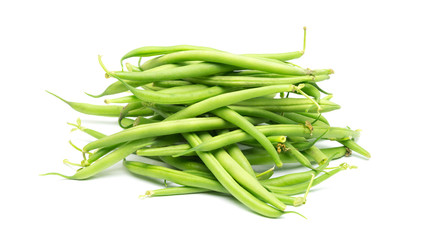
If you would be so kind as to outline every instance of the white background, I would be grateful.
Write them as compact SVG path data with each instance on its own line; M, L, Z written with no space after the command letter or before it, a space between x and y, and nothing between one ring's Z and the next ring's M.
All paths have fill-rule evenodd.
M216 1L122 1L119 5L103 1L27 1L1 2L1 39L1 143L0 239L42 238L47 239L164 239L170 237L176 239L216 239L220 238L259 239L312 238L349 239L398 237L412 239L426 239L427 198L426 193L427 148L425 143L427 131L426 122L427 62L426 7L419 1L299 1ZM308 221L291 213L277 219L262 218L228 197L204 194L139 200L137 196L147 190L163 187L157 183L141 179L127 173L119 164L88 181L69 181L55 176L41 177L37 174L52 171L72 174L73 170L61 164L64 157L76 162L82 157L66 143L70 138L81 147L92 139L84 135L70 132L71 127L65 124L80 117L84 125L111 132L116 131L113 120L89 117L76 112L43 91L50 90L69 100L96 103L103 101L90 99L83 92L98 93L109 84L97 62L97 55L102 53L105 64L112 70L119 70L119 58L127 51L141 46L188 44L209 46L237 53L262 53L301 50L303 25L308 27L306 55L294 63L313 68L333 68L335 73L329 81L322 82L321 86L334 94L333 101L341 105L343 109L326 115L332 125L363 130L359 143L372 152L372 159L366 160L356 155L344 160L360 168L343 172L318 187L309 196L307 204L295 210L305 215Z

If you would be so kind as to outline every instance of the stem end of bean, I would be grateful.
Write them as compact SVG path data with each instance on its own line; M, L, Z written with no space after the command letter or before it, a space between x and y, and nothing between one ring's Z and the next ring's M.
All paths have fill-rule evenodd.
M50 172L50 173L39 174L39 176L44 176L53 175L57 175L63 177L63 178L72 179L72 178L71 176L67 176L59 173L54 172Z
M153 191L149 190L143 195L141 195L140 194L139 199L144 199L152 196L153 195Z

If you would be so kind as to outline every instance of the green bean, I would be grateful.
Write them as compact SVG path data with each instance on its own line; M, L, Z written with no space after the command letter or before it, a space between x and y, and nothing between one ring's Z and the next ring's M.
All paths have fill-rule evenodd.
M145 195L140 196L140 198L149 197L167 196L178 195L188 194L197 193L211 192L211 190L209 189L204 188L200 188L184 186L181 186L177 187L170 187L159 189L146 191Z
M270 105L262 106L254 106L254 108L270 111L277 112L298 112L319 113L323 113L333 111L341 108L340 107L340 106L336 104L330 104L326 105L322 103L318 105L320 105L320 109L316 108L318 107L312 104L292 105L286 106L288 105L274 106Z
M315 169L303 172L292 173L273 178L265 180L262 180L261 183L266 186L290 186L302 183L308 182L310 181L312 177L316 176L323 171L324 171L329 164L330 160L336 155L332 155L332 157L327 161L323 164L320 165L316 168Z
M149 71L154 69L152 69L140 72L124 72L118 71L108 72L109 75L125 80L137 82L135 84L141 84L159 81L168 80L175 80L188 78L201 77L227 72L233 70L235 67L232 66L219 64L201 62L203 63L199 63L188 65L180 66L173 68L167 69L163 71ZM116 92L117 94L119 90L126 91L122 89L115 89L119 87L115 86L114 85L114 89L109 89L109 92ZM132 85L137 86L139 85Z
M248 100L242 101L235 103L235 105L246 106L251 106L255 107L260 106L282 106L299 105L303 105L312 104L312 101L306 98L279 98L275 99L261 98L255 98ZM337 104L327 100L321 100L320 103L324 105L329 105L336 106Z
M298 136L308 138L315 138L325 133L324 138L333 140L336 139L342 139L350 137L355 137L359 136L359 132L343 128L333 127L324 127L320 126L314 127L312 132L304 126L300 125L284 124L279 124L275 125L268 125L256 126L257 129L265 135L268 136L281 134L287 136ZM252 139L252 137L243 131L239 129L228 133L222 134L212 138L208 141L204 141L201 145L199 145L191 151L211 151L231 144L248 140Z
M257 140L274 160L275 164L279 167L281 167L282 163L279 157L277 152L265 135L264 135L255 128L255 126L249 122L242 116L231 109L227 107L223 107L210 111L219 117L237 126Z
M179 195L188 194L200 193L211 192L211 190L202 188L183 186L180 186L176 187L170 187L159 189L146 191L145 195L140 196L140 198L152 197L167 196ZM301 197L294 197L288 196L281 194L274 194L277 198L281 200L284 204L297 207L303 204L304 204L304 199Z
M122 57L121 62L126 59L132 57L143 57L159 55L182 51L193 50L207 50L220 51L220 50L207 47L187 45L178 45L174 46L161 47L157 46L148 46L140 48L135 49L129 52ZM286 61L298 58L304 54L306 42L306 28L304 28L304 33L303 50L301 51L288 52L284 53L264 54L243 54L249 56L266 58L275 59L283 61Z
M102 116L111 117L119 117L123 107L122 106L114 105L97 105L67 101L64 99L48 91L47 92L61 100L78 112L90 115ZM153 111L150 109L144 108L146 109L138 109L131 112L130 112L129 116L143 116L141 115L147 116L153 114Z
M182 152L186 150L190 149L190 145L186 144L182 144L178 145L175 145L163 147L154 148L152 147L148 148L144 148L137 151L137 155L144 156L172 156ZM195 155L195 153L191 154L189 155ZM186 156L188 155L184 155L182 156Z
M203 131L230 128L234 127L233 125L217 117L211 117L209 118L191 118L165 122L159 122L140 125L127 129L121 131L97 140L87 144L83 149L85 152L102 147L110 146L116 144L148 137L154 137L174 134L186 132Z
M132 57L146 57L160 55L183 51L194 50L204 50L221 51L216 49L207 47L200 46L184 45L176 45L174 46L147 46L139 48L132 50L124 55L121 59L121 65L124 60L125 60Z
M224 169L242 186L250 192L259 197L268 203L277 208L284 211L286 206L269 192L259 183L255 177L250 174L239 165L224 149L218 149L212 153ZM208 133L204 132L199 135L203 141L204 141L213 137Z
M267 217L276 218L282 215L284 212L278 210L266 204L254 196L239 185L229 174L221 165L215 157L210 153L201 152L197 152L198 155L204 163L210 170L224 188L239 201L255 212ZM202 142L198 136L194 133L186 133L182 134L192 147L198 146Z
M204 188L220 192L224 192L226 191L220 183L215 180L210 179L181 171L172 169L165 167L147 164L142 162L130 161L123 161L124 166L131 172L135 174L154 178L158 178L177 183L178 184L187 186Z
M73 176L68 176L58 173L50 173L42 174L42 176L47 175L58 175L69 179L80 180L89 178L106 169L113 165L142 147L149 145L153 143L153 138L146 138L135 141L129 142L120 146L116 150L92 163L92 164L87 167L79 169Z
M274 85L294 84L310 82L314 82L321 81L329 79L329 75L321 75L317 76L296 76L283 78L279 78L250 76L216 76L200 78L189 78L185 80L195 83L198 83L207 85L211 85L233 87L243 87L247 88L252 87L256 87ZM302 89L314 88L311 84Z
M351 150L352 150L368 158L372 157L371 156L369 152L357 144L354 140L350 139L348 140L337 141L340 143Z
M260 165L273 164L273 161L265 154L263 150L257 148L253 148L251 149L243 150L243 152L247 157L248 161L253 165ZM327 157L335 159L339 158L345 155L346 153L346 148L344 147L333 147L335 148L330 148L320 149L323 153L327 155ZM296 159L290 157L290 156L283 154L279 154L280 158L283 163L297 163ZM316 162L310 156L303 152L303 154L312 162Z
M229 65L241 68L257 70L281 74L300 75L308 75L313 73L309 70L295 67L288 64L271 61L263 58L253 57L233 54L225 52L201 50L191 50L187 51L184 51L167 54L147 62L140 67L144 70L162 65L186 61L201 61L212 62Z
M197 91L187 91L186 93L176 94L170 94L152 91L146 90L140 90L135 88L131 86L125 82L123 80L119 79L137 98L143 101L162 104L189 104L197 102L226 92L226 89L216 86L209 88L203 85L192 85L192 87L198 86L204 89Z
M272 93L279 92L286 92L293 91L304 86L305 85L299 85L299 87L295 87L294 85L277 85L275 86L269 86L257 88L242 90L218 95L194 104L172 115L167 118L168 120L172 120L185 118L197 116L215 109L248 99L265 95Z
M178 187L170 187L159 189L146 191L145 195L140 196L140 198L152 197L167 196L180 195L187 194L202 193L211 192L211 190L202 188L191 187L185 186L180 186ZM305 200L301 197L296 197L288 196L281 194L274 194L277 198L281 200L284 204L297 207L303 204L304 204Z
M106 99L103 101L107 104L114 103L131 103L140 102L142 101L133 95L129 95L131 96L127 96L111 99Z
M272 191L278 194L294 195L299 194L306 192L306 191L308 187L308 183L302 183L298 184L289 186L272 186L266 185L267 188ZM341 171L349 168L353 168L351 165L351 167L345 163L346 164L341 164L340 166L333 169L333 170L329 171L314 179L312 186L313 187L317 185L331 177Z

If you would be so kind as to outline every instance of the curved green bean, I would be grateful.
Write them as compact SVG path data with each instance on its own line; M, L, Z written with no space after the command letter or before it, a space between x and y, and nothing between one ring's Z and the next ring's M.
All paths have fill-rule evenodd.
M135 49L132 50L125 54L121 59L121 63L122 65L123 61L129 58L134 57L146 57L160 55L167 54L175 52L193 50L204 50L221 51L216 49L207 47L200 46L186 45L177 45L173 46L146 46Z
M272 61L262 58L240 55L217 51L197 50L190 50L188 51L184 51L167 54L147 62L140 67L143 69L149 69L166 64L177 63L185 61L201 61L219 63L234 66L240 68L251 69L281 74L296 75L307 75L312 74L311 70L304 69L278 62Z
M197 102L226 92L226 89L217 86L209 87L202 85L192 85L192 87L198 87L202 88L195 91L187 91L184 93L173 93L171 94L147 90L143 90L137 89L131 86L122 80L118 79L120 81L134 94L134 96L143 101L162 104L189 104Z
M293 91L304 86L303 83L297 87L293 85L284 85L268 86L250 89L248 89L227 93L226 93L209 98L194 104L184 109L169 116L166 120L172 120L185 118L197 116L215 109L235 103L243 101L251 98L258 97L273 93L282 92L288 92Z
M288 186L272 186L266 185L267 188L273 192L280 194L293 195L300 194L306 192L306 191L308 187L308 183L299 183L299 184ZM345 163L337 167L332 170L326 172L320 176L314 179L314 180L311 187L313 187L317 185L338 173L339 172L345 170L349 168L355 168Z
M89 178L115 164L129 155L133 153L137 150L145 146L152 144L154 139L152 138L145 138L142 139L126 143L117 148L116 150L92 163L92 164L87 167L82 168L75 173L75 174L71 176L67 176L59 173L50 173L42 174L42 176L49 175L58 175L68 179L80 180Z
M279 124L275 125L266 125L256 126L257 129L265 135L268 136L275 135L296 136L308 138L316 138L321 135L325 134L323 138L332 140L337 139L337 140L344 139L350 137L355 137L359 136L359 132L344 128L332 127L328 127L318 126L314 127L312 132L306 127L301 125L283 124ZM239 129L231 132L226 133L218 135L207 141L205 141L200 145L190 150L186 151L186 153L193 151L211 151L231 144L248 140L252 139L252 137L243 131Z
M275 85L294 84L310 82L316 82L326 80L330 78L328 75L321 75L317 76L297 76L277 78L268 77L246 76L216 76L200 78L191 78L185 79L190 82L203 84L208 85L222 86L233 87L255 87ZM306 86L302 89L314 87L312 85Z
M102 116L111 117L119 117L123 107L122 106L114 105L96 105L92 104L82 103L67 101L64 99L48 91L46 91L50 94L56 97L65 103L78 112L90 115ZM147 108L143 108L141 109L137 109L133 111L129 112L128 116L148 116L153 114L152 110Z
M222 185L218 181L214 180L177 170L172 169L165 167L154 165L147 164L142 162L130 161L123 161L124 166L131 172L139 175L156 178L164 179L168 181L174 182L178 184L187 186L204 188L220 192L226 192Z
M83 148L83 151L87 152L91 150L116 144L148 137L153 137L187 132L202 131L231 128L235 126L222 119L215 117L210 117L208 118L190 118L179 120L165 122L147 123L149 124L140 125L124 130L89 143Z

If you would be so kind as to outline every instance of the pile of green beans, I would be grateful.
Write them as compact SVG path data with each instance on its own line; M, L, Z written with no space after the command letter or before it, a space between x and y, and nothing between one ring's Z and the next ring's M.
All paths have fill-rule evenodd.
M250 210L265 217L276 218L295 211L286 211L286 206L297 207L305 203L310 189L343 170L353 168L345 163L333 165L331 161L350 155L352 150L369 159L371 154L355 142L361 134L359 130L331 126L324 113L339 109L339 105L331 101L332 95L320 88L318 84L329 79L333 69L311 69L298 66L289 61L302 57L305 51L306 33L305 29L303 50L283 53L265 54L236 54L207 47L186 45L168 46L148 46L135 49L127 53L120 59L122 71L110 71L99 58L99 62L109 80L115 80L99 94L87 94L95 98L104 97L106 105L98 105L69 101L49 92L75 110L84 114L108 117L117 122L121 130L109 135L83 127L80 120L69 124L96 139L81 148L71 145L83 153L83 160L75 164L67 160L63 163L79 167L74 175L69 176L53 172L42 175L59 175L68 179L81 180L90 178L123 160L123 166L133 174L156 179L167 186L156 190L149 190L142 197L166 196L212 192L235 198ZM122 63L129 58L139 58L138 64ZM138 161L125 160L130 154L141 156ZM324 147L333 142L336 146Z

